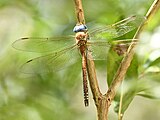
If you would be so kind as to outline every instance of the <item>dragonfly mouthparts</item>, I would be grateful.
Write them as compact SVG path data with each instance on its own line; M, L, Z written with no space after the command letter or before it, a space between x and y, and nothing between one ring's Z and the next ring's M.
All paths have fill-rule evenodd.
M80 24L82 25L76 25L73 30L73 32L77 33L78 32L84 32L88 30L86 25Z

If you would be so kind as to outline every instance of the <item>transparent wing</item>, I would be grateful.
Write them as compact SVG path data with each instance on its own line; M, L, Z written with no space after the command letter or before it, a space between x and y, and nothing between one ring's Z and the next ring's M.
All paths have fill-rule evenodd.
M95 41L97 42L87 42L87 57L88 59L99 60L105 60L107 56L108 51L111 46L109 43L110 42L99 41Z
M107 55L109 51L110 48L115 51L118 55L123 55L126 51L131 43L132 42L130 41L134 41L132 43L135 44L137 44L138 40L137 42L137 39L127 39L123 40L118 40L110 42L100 41L94 41L96 42L88 41L87 44L87 57L88 59L99 60L103 60L107 59Z
M33 74L37 73L41 73L54 72L70 65L74 63L79 59L80 59L80 55L77 49L76 50L77 46L78 45L74 45L74 46L69 47L57 52L52 53L42 56L29 60L27 62L21 66L21 71L24 73L28 73L30 74L35 73Z
M75 43L74 38L74 36L61 36L63 37L58 36L60 37L46 38L39 38L37 37L33 38L35 37L27 38L22 38L16 41L12 44L13 47L19 50L33 52L37 52L41 53L44 52L57 51L65 47L73 45Z
M144 17L138 16L133 16L129 17L123 20L111 25L106 26L104 25L98 25L93 28L90 32L90 35L92 41L92 37L93 37L97 39L110 39L119 37L131 31L140 25L145 19Z

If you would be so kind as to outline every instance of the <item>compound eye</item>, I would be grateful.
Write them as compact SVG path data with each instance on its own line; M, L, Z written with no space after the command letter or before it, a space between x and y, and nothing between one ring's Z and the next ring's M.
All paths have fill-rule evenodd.
M88 29L86 25L84 25L84 28L87 30Z
M82 32L87 31L87 26L82 24L83 25L76 25L73 30L73 32Z

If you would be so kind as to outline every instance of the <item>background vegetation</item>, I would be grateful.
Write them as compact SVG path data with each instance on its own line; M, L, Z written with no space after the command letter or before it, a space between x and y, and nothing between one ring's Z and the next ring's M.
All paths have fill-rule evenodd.
M77 63L56 73L50 73L42 75L36 75L32 76L28 74L21 73L19 67L26 61L31 58L38 56L38 54L15 50L11 45L14 41L22 37L34 36L41 37L50 37L65 34L73 34L72 30L76 23L74 7L73 1L65 0L9 0L1 0L0 3L0 120L10 120L8 119L17 120L65 120L96 120L96 109L93 102L91 92L90 95L90 106L86 109L83 104L82 82L81 71L81 63ZM160 90L159 83L160 82L159 77L160 67L159 69L160 43L158 40L160 31L160 12L149 21L147 26L141 36L141 44L137 49L137 60L136 65L138 65L137 77L142 77L141 81L138 83L140 88L136 90L142 91L142 93L135 91L136 82L124 82L124 91L130 92L129 97L124 98L124 112L128 107L123 120L158 120L160 117L160 102L156 99L160 97L159 90ZM132 15L144 15L154 0L122 0L124 1L116 0L93 0L83 1L85 15L88 26L94 26L95 22L110 24ZM103 91L105 92L107 87L106 82L106 61L96 61L96 65L99 82ZM111 120L116 120L117 116L113 108L118 104L114 102L111 109L110 116ZM122 37L123 38L132 38L133 33L132 32ZM144 97L135 96L137 94L138 94ZM150 98L155 100L146 99L145 97ZM143 77L144 74L147 77ZM129 108L128 106L131 101Z

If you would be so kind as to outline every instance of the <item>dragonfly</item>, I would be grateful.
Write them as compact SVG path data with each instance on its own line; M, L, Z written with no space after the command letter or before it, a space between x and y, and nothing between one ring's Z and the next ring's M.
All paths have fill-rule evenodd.
M13 47L19 50L34 52L44 53L45 54L27 61L27 62L23 64L21 68L23 73L38 73L55 72L76 62L81 59L82 65L83 86L84 98L84 105L87 106L89 105L88 85L87 74L87 61L88 59L95 60L106 60L107 58L107 53L111 46L130 44L131 40L132 39L118 40L114 40L114 38L118 38L118 37L122 36L138 27L143 22L144 18L139 16L131 16L127 18L115 23L111 25L96 25L90 30L88 30L87 26L83 24L79 24L75 26L73 30L75 33L75 35L57 36L50 38L41 38L37 37L23 38L17 40L13 43ZM120 49L119 54L121 54L121 51L124 52Z

